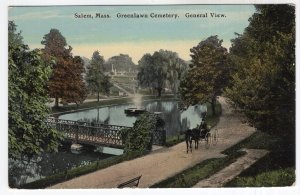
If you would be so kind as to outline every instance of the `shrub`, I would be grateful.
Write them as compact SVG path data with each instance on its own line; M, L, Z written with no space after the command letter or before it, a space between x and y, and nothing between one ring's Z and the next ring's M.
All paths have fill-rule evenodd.
M139 153L143 153L147 150L151 150L152 148L153 137L152 136L152 131L156 129L164 126L164 121L156 115L151 113L145 113L140 116L136 121L132 129L123 129L121 132L121 136L124 143L125 140L124 147L125 145L124 151L126 154L130 154L132 152Z

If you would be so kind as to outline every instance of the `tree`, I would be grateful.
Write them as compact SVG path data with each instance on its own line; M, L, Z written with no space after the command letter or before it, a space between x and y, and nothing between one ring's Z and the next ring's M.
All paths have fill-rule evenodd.
M83 60L79 56L75 56L72 60L73 61L67 61L68 65L66 66L70 69L71 69L68 73L65 78L65 82L69 83L68 84L68 89L64 91L63 96L63 100L69 103L73 102L77 104L77 105L82 103L85 99L87 95L86 87L84 82L83 81L83 73L85 72Z
M139 86L144 87L148 87L151 89L153 88L152 83L153 77L154 67L155 69L153 62L151 54L145 54L139 61L139 71L137 77Z
M232 79L229 86L226 91L227 96L232 100L234 104L240 107L247 117L250 123L260 130L271 133L280 134L281 136L288 135L292 144L295 136L295 7L290 5L257 5L256 12L250 19L249 25L245 30L243 34L232 40L232 46L230 49L229 62L233 68L231 73Z
M185 66L186 68L184 61L178 57L177 53L170 51L164 50L160 50L153 53L153 55L147 54L144 55L139 62L139 70L138 77L139 85L143 87L148 87L153 89L157 91L158 97L160 97L163 89L166 85L167 80L169 82L174 93L176 93L178 86L178 81L182 76L184 72Z
M9 153L9 158L14 158L31 157L42 152L49 152L57 149L61 137L57 131L47 126L45 119L47 118L49 110L46 105L47 101L47 94L45 88L45 83L47 83L51 70L50 66L42 61L38 50L30 51L28 46L23 43L21 34L16 32L16 26L13 21L9 21L8 30L8 35L9 39L8 46L8 91L9 95L8 100L8 117L9 127L8 131Z
M68 46L66 40L62 35L58 29L51 29L49 33L45 35L44 36L42 41L41 42L42 45L45 45L45 47L42 51L50 56L57 58L61 57L64 58L68 57L71 55L71 51L72 49L70 45L67 50L66 46L67 47Z
M181 59L176 52L174 52L166 50L159 50L160 54L166 59L167 59L167 65L168 69L166 79L168 84L172 91L175 96L177 96L180 80L182 79L185 74L187 69L187 65L184 60Z
M110 77L104 74L104 59L101 55L100 57L99 51L95 51L90 62L90 63L87 68L88 69L86 77L87 84L90 91L97 93L97 100L99 103L100 93L103 92L108 95L110 91L110 87L113 85L110 82Z
M101 83L102 88L102 92L107 95L111 94L110 93L110 90L113 85L111 82L110 77L111 76L105 75L103 78L102 82Z
M140 72L139 70L138 77L139 85L145 87L149 87L152 89L157 91L158 97L161 97L161 93L164 87L166 79L167 73L167 59L163 58L161 54L162 53L160 53L156 51L152 56L149 54L145 54L139 62Z
M112 70L112 67L118 71L127 71L127 72L131 71L136 70L136 66L133 62L131 57L129 55L123 54L119 54L121 55L110 57L104 65L104 69L105 71L109 71Z
M205 40L200 42L197 46L192 48L191 50L192 63L185 77L180 84L181 105L182 109L186 109L188 106L193 105L200 103L210 102L212 106L212 111L214 115L215 113L216 97L222 93L222 89L226 86L228 80L228 76L229 70L226 62L227 56L227 49L222 46L222 40L219 40L217 36L211 36Z
M73 57L71 53L72 49L69 45L68 49L66 40L57 29L51 29L49 33L44 36L41 43L46 46L42 51L44 60L49 63L51 62L53 66L53 70L52 74L48 83L49 96L55 98L55 107L58 107L58 102L59 98L67 102L75 102L78 106L78 104L83 102L86 96L86 91L85 86L82 75L85 71L83 61L77 56Z

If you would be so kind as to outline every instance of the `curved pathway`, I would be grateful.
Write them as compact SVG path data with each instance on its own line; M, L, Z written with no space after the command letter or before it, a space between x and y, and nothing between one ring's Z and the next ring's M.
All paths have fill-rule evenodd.
M65 182L60 183L50 187L55 189L64 188L114 188L119 184L138 176L142 175L140 180L139 187L148 187L173 175L195 165L204 160L212 158L216 158L225 156L221 152L251 135L255 130L255 129L242 122L243 120L242 116L233 110L223 97L218 98L222 106L222 115L219 122L214 129L218 129L219 135L218 144L206 150L203 143L200 143L198 150L193 150L193 153L186 153L186 148L185 141L170 148L162 148L154 151L148 155L132 160L123 162L98 171L75 178Z

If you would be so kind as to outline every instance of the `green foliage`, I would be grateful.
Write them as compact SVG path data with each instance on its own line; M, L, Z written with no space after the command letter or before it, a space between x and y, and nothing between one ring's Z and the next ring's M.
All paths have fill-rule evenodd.
M290 141L294 143L295 131L295 7L291 5L260 5L256 7L256 12L250 19L250 23L243 34L232 40L232 48L230 49L229 62L232 68L231 74L232 78L230 85L226 91L227 96L232 100L234 104L241 108L249 120L250 124L263 131L289 137Z
M43 60L47 63L52 64L52 74L48 83L48 89L50 97L55 98L55 107L58 107L58 102L59 98L61 98L68 103L73 102L77 104L77 105L83 102L86 97L86 91L85 84L83 80L83 73L85 72L83 60L78 56L73 57L71 52L72 48L69 46L68 50L66 47L67 45L66 40L57 29L51 29L49 33L44 36L41 43L46 46L42 49L43 55Z
M248 139L248 143L242 143L251 147L264 148L271 150L270 154L260 160L234 180L225 186L281 186L290 185L294 182L295 174L294 172L295 168L295 7L291 5L256 5L256 13L249 19L250 23L242 35L238 35L236 39L232 40L232 48L230 49L229 62L232 68L231 73L232 79L230 85L226 91L227 96L231 99L236 106L240 107L247 117L250 124L263 132L256 133Z
M295 181L295 169L293 168L285 168L285 169L267 172L262 173L257 175L253 177L238 177L234 180L225 185L227 186L225 187L272 187L276 186L277 187L284 186L288 186L292 185Z
M92 92L98 93L97 94L97 100L99 103L99 95L101 92L105 94L109 94L110 90L110 87L112 87L112 85L110 82L110 77L104 74L104 58L101 56L100 55L98 51L95 51L89 64L87 67L88 71L87 70L86 78L88 89Z
M229 69L226 62L227 56L227 52L226 48L222 47L222 40L219 40L217 36L211 36L205 40L200 42L197 46L192 48L191 51L192 63L185 77L180 83L181 107L182 109L186 109L188 106L193 105L200 103L204 103L209 102L212 104L212 110L215 115L215 109L216 97L221 94L222 90L227 84Z
M153 53L153 55L147 54L144 55L139 62L139 68L138 79L140 87L148 87L152 89L157 91L159 98L161 95L162 91L166 86L167 82L172 89L174 93L177 93L178 84L186 69L186 65L184 61L178 57L178 54L174 52L165 50L160 50Z
M122 139L125 140L125 147L124 152L128 154L133 153L131 152L143 153L147 150L151 150L152 146L152 131L164 125L163 121L156 115L151 113L146 113L139 116L139 117L134 124L133 128L129 130L130 129L123 129L122 132Z
M9 127L8 131L9 153L9 158L15 158L30 157L45 151L49 152L57 149L61 136L57 131L48 127L45 121L49 111L46 105L47 101L47 95L45 89L45 84L48 80L51 70L48 64L44 63L41 59L40 54L37 50L31 51L29 50L28 46L23 43L21 34L16 32L16 25L10 21L8 27L9 31L8 56L8 119Z
M122 136L123 140L126 137L124 146L125 144L124 152L128 154L132 152L141 152L141 153L148 149L149 151L149 148L150 143L152 148L151 137L151 133L152 129L155 129L155 124L156 122L152 116L147 114L142 114L137 120L134 124L133 128L129 130L128 129L123 131L122 132Z
M185 141L185 136L183 134L179 134L174 136L168 137L166 139L166 147L170 147L182 142Z

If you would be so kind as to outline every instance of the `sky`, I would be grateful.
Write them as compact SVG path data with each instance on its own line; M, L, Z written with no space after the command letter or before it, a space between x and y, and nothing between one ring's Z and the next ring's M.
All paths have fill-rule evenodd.
M190 60L190 49L209 36L216 35L223 40L223 46L229 48L231 44L230 40L236 37L234 33L243 33L243 31L249 24L248 20L255 11L254 5L185 5L149 6L72 6L10 7L8 11L8 19L14 21L17 26L18 31L21 31L24 39L24 43L29 45L31 49L38 48L42 48L41 42L45 34L49 33L50 29L57 28L66 39L68 45L73 46L72 54L91 58L94 51L98 50L106 60L113 56L121 54L127 54L132 58L134 63L137 63L145 53L152 53L161 49L170 50L178 53L179 57L185 60ZM118 13L123 14L147 14L149 18L117 18ZM178 18L151 18L150 13L161 14L178 14ZM186 17L186 13L193 14L202 14L202 16L207 13L207 17L191 18ZM76 18L74 13L81 14L90 14L93 18ZM111 16L109 18L95 18L96 12L98 13ZM227 17L211 17L210 13L224 14Z

